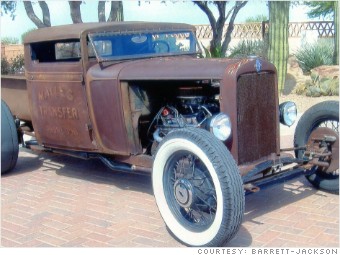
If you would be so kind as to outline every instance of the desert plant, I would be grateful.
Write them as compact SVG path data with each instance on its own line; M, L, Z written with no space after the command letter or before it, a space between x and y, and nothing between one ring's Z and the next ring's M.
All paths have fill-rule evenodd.
M295 91L296 94L301 95L305 95L309 97L331 96L335 96L339 95L339 78L337 77L322 77L322 78L316 73L312 73L309 80L296 86Z
M231 58L245 57L253 55L260 56L264 58L267 58L267 45L265 41L259 40L244 40L240 42L235 46L230 49L230 53L227 57Z
M285 79L287 72L287 65L289 52L288 37L289 15L290 1L269 1L268 5L269 7L269 24L268 57L269 61L273 63L277 70L278 85L278 89L280 93L284 90Z
M217 47L212 50L211 49L206 47L201 43L201 45L203 49L203 56L206 58L221 58L225 57L222 52L222 47L220 46Z
M296 57L300 67L303 71L304 73L308 74L313 68L324 65L330 65L335 64L333 60L333 53L334 49L333 42L330 40L321 40L319 39L316 43L312 44L307 44L302 47L294 54Z

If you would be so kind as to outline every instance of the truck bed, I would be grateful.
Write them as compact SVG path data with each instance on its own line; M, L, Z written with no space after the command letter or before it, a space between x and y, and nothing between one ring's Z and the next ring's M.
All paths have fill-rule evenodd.
M31 121L31 116L28 98L28 94L27 89L26 80L25 76L15 76L1 75L1 99L4 100L9 107L13 115L17 116L21 120L27 121Z

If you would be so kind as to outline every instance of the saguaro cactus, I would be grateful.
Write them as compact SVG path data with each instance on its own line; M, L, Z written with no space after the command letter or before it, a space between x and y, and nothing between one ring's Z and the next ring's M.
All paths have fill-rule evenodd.
M269 42L268 57L271 62L275 65L277 69L278 81L278 87L280 94L284 88L285 78L287 71L287 64L289 51L288 40L289 11L290 3L289 1L269 1Z
M334 63L338 65L339 65L339 35L338 31L339 27L339 8L338 1L335 1L334 4L334 32L335 30L334 37L335 42L334 45Z

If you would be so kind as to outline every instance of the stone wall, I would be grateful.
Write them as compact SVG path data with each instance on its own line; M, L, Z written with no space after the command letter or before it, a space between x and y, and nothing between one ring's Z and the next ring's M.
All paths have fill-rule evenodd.
M2 58L6 58L9 62L17 56L23 54L24 54L24 46L22 45L1 45L1 56Z

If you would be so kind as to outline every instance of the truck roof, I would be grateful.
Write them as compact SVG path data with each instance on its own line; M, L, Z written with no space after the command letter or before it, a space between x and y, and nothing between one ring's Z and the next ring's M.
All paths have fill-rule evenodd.
M194 26L188 24L178 23L149 22L132 21L128 21L124 22L102 22L86 23L82 23L67 25L55 26L44 28L38 29L28 33L24 39L24 43L27 44L37 42L50 41L72 39L80 39L83 34L87 34L93 32L106 32L104 31L120 32L158 30L159 31L165 30L169 31L174 30L179 30L183 29L188 30L196 30Z

